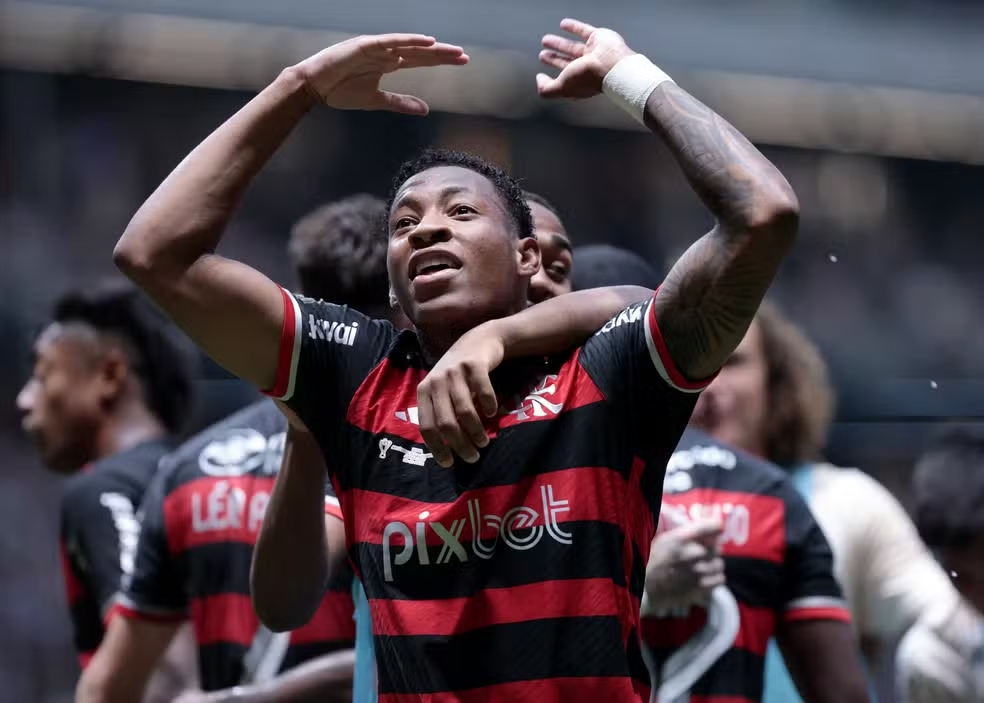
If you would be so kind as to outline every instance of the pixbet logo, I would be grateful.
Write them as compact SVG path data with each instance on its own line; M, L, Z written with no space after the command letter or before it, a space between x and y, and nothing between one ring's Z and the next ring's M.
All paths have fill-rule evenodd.
M469 553L481 559L491 559L500 541L510 549L522 551L534 548L546 535L561 544L572 545L572 535L561 528L557 516L570 510L569 501L555 499L553 485L547 484L540 487L542 513L528 506L513 507L503 515L483 514L479 498L467 500L468 516L451 520L450 527L436 520L426 521L430 514L427 510L422 512L413 528L402 521L392 521L385 525L382 538L384 577L388 583L394 580L393 567L407 564L416 552L420 565L431 565L431 556L427 543L428 530L440 537L441 545L434 563L447 564L454 558L461 562L469 561ZM492 528L493 536L482 539L482 532ZM394 537L400 537L403 545L393 546ZM461 542L471 540L470 551Z

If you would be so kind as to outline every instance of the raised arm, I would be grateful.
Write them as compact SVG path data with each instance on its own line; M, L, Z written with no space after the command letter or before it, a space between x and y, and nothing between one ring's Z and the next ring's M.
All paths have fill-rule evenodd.
M116 265L139 286L208 354L231 372L267 390L275 385L285 311L290 305L274 282L258 271L215 254L222 235L248 185L307 112L319 101L340 109L387 110L423 116L428 108L420 99L379 90L380 77L401 68L468 62L460 47L436 43L434 38L407 33L354 38L334 45L288 69L190 153L147 200L133 218L113 252Z
M538 90L543 97L587 98L602 91L664 141L699 197L717 219L717 225L688 249L671 270L655 298L655 317L669 354L679 371L690 380L704 379L715 373L743 338L795 234L798 222L798 203L792 189L780 172L736 128L681 88L643 56L632 51L617 33L565 18L560 26L580 39L573 40L554 35L544 36L541 61L562 71L554 80L543 74L537 76Z

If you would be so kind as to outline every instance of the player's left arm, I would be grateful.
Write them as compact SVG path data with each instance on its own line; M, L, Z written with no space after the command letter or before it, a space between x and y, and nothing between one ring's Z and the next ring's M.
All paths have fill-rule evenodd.
M798 230L798 201L790 185L776 167L733 126L671 80L643 56L634 52L616 32L565 18L560 27L578 37L574 40L554 35L544 36L540 61L562 71L557 78L537 75L538 90L544 98L586 98L603 91L665 142L695 192L718 221L715 227L690 247L675 264L655 296L651 314L651 333L663 364L692 382L714 375L743 338Z
M869 702L868 686L849 612L833 572L833 556L826 538L805 502L790 484L782 494L785 506L786 551L783 566L782 612L778 613L776 638L788 669L805 703Z
M325 703L349 703L352 699L352 689L355 654L353 649L336 652L308 661L267 682L207 693L189 692L176 699L173 703L295 703L299 701L317 701Z

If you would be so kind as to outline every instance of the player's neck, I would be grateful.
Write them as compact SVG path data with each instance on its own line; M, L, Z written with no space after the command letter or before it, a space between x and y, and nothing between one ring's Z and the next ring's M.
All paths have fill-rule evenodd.
M167 434L166 428L146 407L139 405L134 408L128 408L114 414L105 421L98 432L96 446L97 458L103 458L127 451L143 443L161 439Z
M455 323L444 319L441 325L427 326L417 325L416 330L425 363L428 368L432 367L463 335L490 320L507 317L523 310L529 304L524 297L507 309L488 313L479 317L472 317L465 322Z

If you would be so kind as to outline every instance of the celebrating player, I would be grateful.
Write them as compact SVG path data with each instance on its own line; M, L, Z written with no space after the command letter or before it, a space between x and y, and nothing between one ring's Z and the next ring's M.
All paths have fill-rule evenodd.
M325 580L318 583L309 621L290 634L277 635L261 627L250 602L250 563L262 520L277 521L276 510L267 511L285 445L286 420L271 399L253 405L198 435L166 458L171 468L154 482L142 507L142 528L133 577L126 581L105 641L80 684L79 702L134 701L180 622L191 617L196 635L203 693L186 693L180 703L217 703L254 697L270 702L307 700L316 695L325 700L348 699L352 685L353 613L350 570L340 569L325 593ZM386 267L385 201L368 195L356 195L318 208L295 225L287 248L304 294L347 303L368 314L384 316L389 311Z
M495 168L465 154L431 153L406 165L397 176L389 220L388 268L396 299L417 330L398 334L392 326L342 307L294 296L247 267L213 253L222 232L248 182L318 98L334 107L427 112L421 100L379 92L380 75L403 66L467 61L461 51L412 34L364 37L337 44L288 70L191 153L137 213L115 251L117 263L219 362L281 400L327 456L353 556L372 609L380 698L416 700L421 694L450 692L459 697L544 696L569 700L638 700L649 696L649 683L637 642L642 559L651 539L665 465L703 387L740 340L795 234L798 205L779 172L727 123L687 94L613 32L570 20L561 24L583 41L545 36L542 60L562 70L557 79L537 76L544 97L587 97L605 91L663 138L720 224L688 251L652 300L624 311L624 321L575 350L550 358L525 358L530 328L565 350L572 338L561 323L567 311L602 299L606 313L617 293L561 296L525 311L529 281L540 265L529 210L516 183ZM490 368L515 355L476 396L456 394L457 408L428 405L426 399L456 377L453 345L469 335L498 338L503 356L488 358ZM324 528L298 490L290 526L313 553L323 549ZM433 419L436 430L425 452L420 424ZM458 409L468 439L444 419ZM313 472L303 479L311 489L325 478ZM487 378L482 368L462 381Z
M818 461L832 417L833 395L822 359L813 344L772 305L764 304L749 331L716 380L699 399L693 422L720 440L768 460L790 471L794 482L814 514L833 550L835 573L845 593L864 652L872 654L880 644L898 637L926 610L941 603L953 604L957 596L951 584L924 546L904 510L885 488L859 470L838 468ZM766 701L781 703L800 700L777 651L771 649L767 658Z
M84 669L103 639L105 621L122 576L132 571L138 528L135 512L169 445L169 434L178 429L187 415L191 394L190 357L181 349L167 323L135 288L116 283L67 293L55 304L52 319L34 343L34 372L17 397L17 407L24 414L23 427L35 441L44 463L54 471L71 475L65 487L61 512L62 563L79 661ZM193 673L188 671L178 644L172 660L163 667L159 680L161 692L182 687Z

